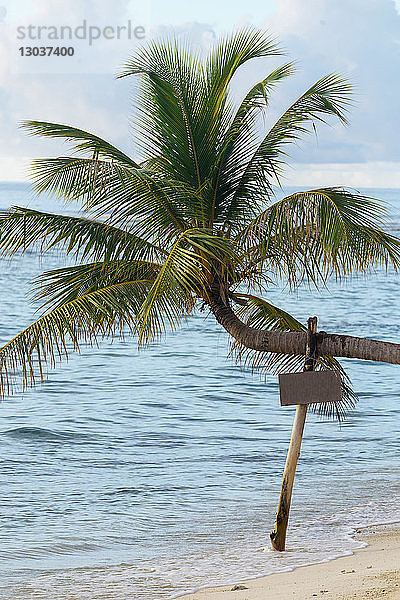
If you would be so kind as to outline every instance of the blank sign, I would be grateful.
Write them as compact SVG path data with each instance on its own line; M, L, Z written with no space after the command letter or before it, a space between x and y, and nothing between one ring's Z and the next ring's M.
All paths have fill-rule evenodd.
M282 406L302 404L333 402L337 402L342 399L341 382L339 374L332 371L307 371L298 373L284 374L279 374L280 398L280 402Z

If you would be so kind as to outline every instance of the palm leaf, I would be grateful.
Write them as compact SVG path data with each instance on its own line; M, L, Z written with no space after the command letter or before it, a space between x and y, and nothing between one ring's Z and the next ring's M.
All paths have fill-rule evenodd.
M96 262L78 265L46 271L33 281L34 289L33 300L44 302L41 308L45 307L52 310L70 302L86 294L102 288L137 280L153 283L162 266L156 263L140 260L118 260L106 263L102 262Z
M269 197L272 181L279 181L279 176L287 161L286 148L288 144L295 142L311 129L307 126L325 122L325 117L332 116L347 124L346 111L350 101L351 86L346 80L335 74L331 74L322 78L313 85L288 108L266 135L255 151L244 170L238 173L232 184L235 188L226 220L231 223L242 210L247 198L256 199L262 201Z
M374 199L339 188L322 188L293 194L276 203L264 211L256 218L242 235L250 245L251 263L270 262L293 284L306 277L315 283L320 279L325 280L332 272L339 276L356 271L365 271L373 267L391 264L397 269L400 265L400 243L398 239L385 232L383 228L385 224L383 206Z
M109 143L99 137L77 128L48 122L26 121L21 125L32 135L40 135L50 137L60 137L73 143L74 150L78 152L89 153L91 158L62 157L55 159L44 159L33 161L33 176L36 192L41 193L45 191L55 193L66 199L84 199L86 208L101 205L103 210L109 210L110 202L110 191L115 191L112 195L114 212L118 206L124 206L123 214L126 222L126 201L131 197L141 201L152 205L152 209L157 212L158 219L163 221L163 227L168 220L182 229L183 225L179 218L177 211L160 182L155 182L152 173L143 169L139 164ZM170 183L169 189L175 190L176 186Z
M229 136L229 123L232 113L229 97L229 87L233 78L239 69L249 61L259 58L264 58L283 54L274 38L261 31L249 27L238 30L232 35L221 38L212 49L206 62L204 69L207 92L198 112L198 117L200 121L200 131L204 139L202 146L203 155L213 158L213 163L207 167L214 168L219 159L215 155L215 149L225 145L227 127ZM247 109L251 103L255 103L256 92L254 90L252 99L247 98ZM242 105L243 110L246 105Z
M239 309L238 315L249 326L268 330L289 331L306 331L306 327L288 313L264 300L249 294L237 293L238 298L247 299L247 304ZM231 352L242 365L258 372L275 374L302 371L305 358L300 356L263 352L255 352L235 342L231 343ZM353 409L358 398L352 389L350 380L343 368L337 360L329 356L319 356L314 370L333 370L340 376L342 387L342 400L337 403L325 403L311 404L311 410L323 416L330 417L335 417L340 421L344 419L348 410Z
M186 48L178 45L176 41L168 40L160 42L151 42L145 48L141 48L126 64L120 76L140 75L142 88L139 103L138 131L143 133L142 148L147 158L162 156L167 159L171 176L176 179L183 178L195 189L201 189L202 183L198 153L198 141L195 131L194 107L196 96L202 93L199 59L196 55L191 55Z
M7 211L0 213L0 253L7 256L11 256L20 251L24 252L29 248L37 248L43 252L55 247L63 247L67 254L73 253L77 257L84 259L90 257L96 261L102 260L106 263L117 258L121 260L136 259L149 259L162 256L164 252L161 248L128 232L101 222L79 217L49 213L21 207L13 207Z
M255 149L257 137L253 127L259 114L268 106L270 92L277 83L294 72L293 63L286 63L276 69L263 80L251 88L241 103L224 137L224 142L216 163L217 172L214 187L214 197L211 220L213 224L215 213L220 221L224 219L223 204L232 192L232 181L236 178L238 170L242 169L247 164Z
M237 30L233 35L223 37L216 43L207 60L205 66L205 70L207 86L212 104L211 109L213 113L217 113L219 108L225 101L228 87L239 68L249 61L254 59L280 55L283 54L275 39L261 31L249 27Z
M96 157L104 158L112 160L129 167L140 169L139 165L123 152L108 142L95 135L72 126L47 122L27 120L21 123L21 127L26 130L29 135L40 135L46 137L59 137L72 143L74 150L80 152L89 153Z
M170 251L169 255L160 269L157 277L150 291L137 316L139 324L139 344L145 344L162 334L168 326L175 329L184 317L193 310L196 298L206 300L208 285L216 272L221 279L227 285L228 280L234 278L232 267L235 263L235 251L230 242L203 230L191 229L184 232L178 236Z
M162 231L167 228L183 230L186 226L178 207L175 203L177 198L182 203L182 194L187 188L183 189L183 184L167 181L162 182L151 173L143 169L132 169L115 163L93 159L61 157L53 159L38 159L32 163L32 176L34 183L34 188L37 193L51 193L67 200L80 200L85 210L91 212L95 218L106 218L109 223L120 227L131 228L140 221L143 230ZM151 226L146 226L151 218Z
M17 381L22 383L23 389L45 379L49 368L54 368L59 361L68 357L71 351L80 351L82 344L92 345L106 336L123 335L125 329L136 330L134 317L147 294L152 281L136 280L103 288L83 295L51 311L27 327L0 350L0 394L12 393Z
M183 178L203 195L202 220L207 227L210 220L213 201L210 176L215 170L217 152L231 117L231 108L228 99L228 86L238 68L250 59L279 54L280 50L269 36L254 30L240 30L234 35L221 41L211 52L203 69L198 55L189 52L187 46L177 44L176 40L167 39L160 42L152 42L138 52L127 62L120 76L140 75L142 88L139 104L138 128L142 139L142 149L147 159L163 158L164 174L175 179Z

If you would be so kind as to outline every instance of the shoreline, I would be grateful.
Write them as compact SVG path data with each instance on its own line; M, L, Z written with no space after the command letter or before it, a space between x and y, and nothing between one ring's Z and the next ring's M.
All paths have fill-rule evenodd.
M178 596L179 600L303 600L324 598L324 600L373 600L377 599L400 600L400 522L396 522L389 524L373 525L357 529L352 537L367 545L362 548L355 549L349 554L328 561L297 567L290 571L278 572L252 579L244 579L240 583L200 589L195 592Z

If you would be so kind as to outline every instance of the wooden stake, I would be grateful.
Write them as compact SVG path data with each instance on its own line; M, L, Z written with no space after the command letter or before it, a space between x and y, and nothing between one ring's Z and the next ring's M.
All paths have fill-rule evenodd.
M300 403L297 407L284 471L281 491L276 520L275 530L270 535L272 548L278 551L285 551L286 536L291 502L292 492L296 468L300 452L308 405ZM316 347L317 317L310 317L308 321L307 341L305 357L304 371L313 371L316 358Z

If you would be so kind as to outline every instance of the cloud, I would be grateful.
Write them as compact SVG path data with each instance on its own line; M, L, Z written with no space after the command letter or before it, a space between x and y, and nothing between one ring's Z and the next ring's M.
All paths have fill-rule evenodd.
M314 164L302 163L295 164L288 170L287 175L283 182L284 185L309 188L314 187L340 186L352 187L357 189L366 188L396 188L400 189L400 162L384 161L372 161L367 163L318 163Z
M104 0L82 2L75 0L55 3L48 0L16 0L3 0L6 13L1 24L0 44L3 56L7 55L7 60L1 63L1 73L22 74L79 74L112 73L132 49L145 38L150 27L149 2L136 0L115 0L111 3ZM61 56L54 52L48 52L49 48L65 48L69 50L68 56ZM29 55L30 46L40 50L36 55Z
M168 37L174 36L175 38L189 40L191 45L192 45L203 50L208 49L217 36L214 29L211 25L204 23L192 22L190 23L185 23L179 26L163 25L155 26L152 30L153 36L157 38Z
M265 24L278 34L293 57L300 60L301 73L296 81L297 90L304 89L325 74L336 71L348 78L355 86L354 103L349 115L350 128L335 127L321 134L320 142L313 149L309 148L306 152L296 152L295 159L310 162L341 162L400 161L400 146L398 142L398 99L400 94L400 17L392 0L322 0L279 0L277 12Z
M261 3L256 11L255 1L246 8L259 15L263 13L269 17L257 23L280 38L290 57L298 61L298 74L283 83L272 97L271 116L276 118L307 87L326 73L338 72L349 78L356 86L355 103L349 115L350 125L347 129L336 123L319 127L317 141L311 137L292 152L294 162L299 166L291 173L300 181L313 176L320 178L324 172L341 185L340 176L357 172L349 184L353 185L372 184L372 177L381 182L385 174L390 187L397 182L396 165L400 160L400 146L398 142L398 98L400 94L400 17L392 0L292 0L279 0L274 14ZM134 151L129 121L132 111L132 78L115 81L113 74L132 49L121 45L113 55L105 40L100 43L91 59L96 58L98 67L90 73L74 72L42 73L9 71L15 59L15 49L6 44L5 36L0 36L0 49L3 59L0 69L1 132L0 153L3 163L0 177L9 174L9 178L25 178L25 172L21 167L31 157L66 153L65 147L56 141L46 142L36 138L28 138L16 128L19 120L32 118L72 124L95 132L130 152ZM148 3L142 1L140 13L138 0L100 0L57 2L50 0L2 0L8 11L4 20L33 19L49 23L57 12L57 22L70 23L72 14L77 24L86 18L92 23L115 23L147 14ZM152 33L157 36L173 32L178 36L189 35L196 46L206 47L215 36L215 29L221 29L210 12L210 24L193 22L171 28L163 24L157 24L157 11L151 15ZM235 98L239 97L274 66L273 61L257 61L241 71L235 85ZM370 164L370 170L356 166ZM339 164L355 166L339 169ZM387 163L391 167L385 170L382 165ZM197 15L194 4L192 14ZM0 22L0 28L8 24Z
M58 142L28 137L18 129L19 122L26 119L45 120L71 124L98 133L128 151L132 151L129 122L132 84L129 80L115 80L114 75L122 63L133 50L136 43L125 39L112 44L106 39L101 39L90 47L87 40L65 42L65 46L73 43L75 49L74 63L67 57L52 57L52 64L47 57L40 62L40 57L19 57L19 45L57 45L58 41L42 40L17 40L17 26L27 28L31 23L36 27L33 31L37 36L37 27L56 27L58 32L62 26L74 28L86 20L87 26L96 26L126 24L127 19L139 19L145 15L146 2L141 2L138 10L139 3L128 0L99 0L59 2L55 5L51 0L4 0L6 13L0 25L0 52L2 56L0 67L0 100L2 110L0 114L1 137L0 144L0 177L8 179L26 179L26 164L30 157L67 153L66 146Z

